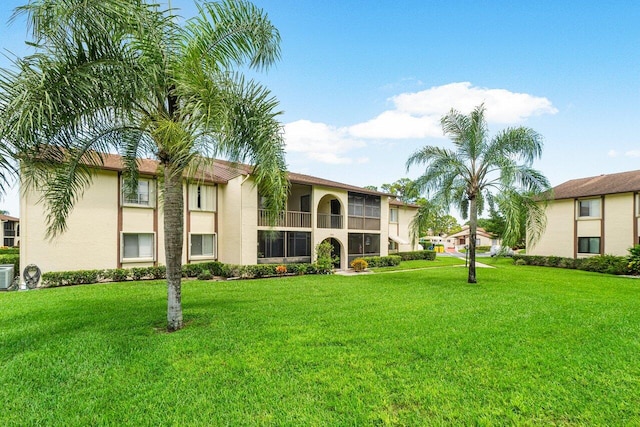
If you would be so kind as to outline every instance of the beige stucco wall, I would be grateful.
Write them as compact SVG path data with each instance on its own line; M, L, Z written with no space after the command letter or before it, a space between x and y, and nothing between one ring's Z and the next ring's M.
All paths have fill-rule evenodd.
M633 233L633 221L637 221L634 210L634 193L626 193L606 196L604 206L605 211L604 224L604 233L605 237L604 246L604 253L612 255L624 256L628 255L628 249L634 245L635 239Z
M547 225L539 241L535 245L527 247L527 254L534 255L551 255L574 258L574 221L575 223L574 199L551 201L546 209L546 215Z
M409 244L398 244L398 251L400 252L417 250L417 240L415 246L411 245L410 224L418 211L417 209L404 206L394 206L392 207L398 209L398 223L392 223L386 222L389 224L388 231L388 235L396 235L408 243ZM388 243L386 246L388 253ZM389 211L389 206L386 210ZM386 243L389 240L385 240Z
M243 208L241 195L242 181L246 178L242 176L229 181L227 185L218 187L218 249L219 261L230 264L241 264L243 256L242 249L242 236L240 224L242 220L243 214L247 211Z
M105 171L96 175L91 186L76 204L68 219L68 230L52 241L45 239L46 227L46 213L41 205L35 204L40 196L32 191L26 191L21 198L21 229L22 235L20 257L22 270L28 264L36 264L43 272L88 269L115 268L117 264L117 212L119 200L117 180L117 173Z

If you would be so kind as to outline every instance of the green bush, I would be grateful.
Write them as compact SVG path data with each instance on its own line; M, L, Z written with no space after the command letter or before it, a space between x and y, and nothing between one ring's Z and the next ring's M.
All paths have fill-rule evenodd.
M517 259L519 260L515 260L514 263L516 265L523 266L521 265L526 265L526 261L522 259Z
M432 250L423 250L421 251L401 252L397 253L397 256L400 256L402 261L415 260L436 260L436 252Z
M628 262L627 266L629 274L640 275L640 245L636 245L629 249L629 254L626 258Z
M538 256L515 254L513 258L515 262L523 261L526 265L577 269L594 272L618 275L630 274L630 270L628 257L624 257L609 255L595 256L577 259L554 256Z
M399 265L402 260L401 256L397 255L389 255L391 256L373 257L367 257L361 258L366 261L369 267L378 267L395 266Z
M336 258L332 257L333 247L327 240L317 245L315 249L316 253L316 263L318 274L333 274L333 264L336 260Z
M206 270L202 270L197 276L197 279L200 280L211 280L213 277L212 273L208 270L204 269Z
M110 280L116 282L127 281L129 274L129 270L125 269L107 269L102 272L99 276L99 278Z
M0 247L0 255L19 255L19 248L6 247L2 247L1 249Z

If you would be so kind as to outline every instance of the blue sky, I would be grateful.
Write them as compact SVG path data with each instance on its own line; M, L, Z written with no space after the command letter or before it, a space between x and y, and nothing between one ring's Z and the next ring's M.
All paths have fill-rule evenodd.
M290 170L361 186L387 184L403 177L416 178L420 168L404 169L409 155L424 145L451 146L439 128L439 118L453 107L465 113L484 101L491 131L518 125L530 126L544 136L545 144L542 159L534 164L556 185L573 178L640 169L640 26L640 1L542 1L530 2L498 1L332 1L255 0L256 4L266 10L282 37L282 58L270 71L252 76L270 88L280 102L287 146L287 160ZM25 24L19 21L6 25L13 8L24 1L4 0L0 8L0 47L19 55L24 54ZM195 9L191 0L170 0L183 17L192 17ZM0 206L17 216L18 204L14 189ZM9 61L0 57L0 66L6 67Z

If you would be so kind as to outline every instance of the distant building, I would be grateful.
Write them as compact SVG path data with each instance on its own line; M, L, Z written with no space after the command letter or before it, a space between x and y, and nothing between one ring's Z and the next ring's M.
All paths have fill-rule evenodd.
M12 217L7 215L0 214L0 221L2 227L0 229L2 246L10 247L14 247L19 246L20 240L19 227L19 218Z
M571 180L553 188L552 199L546 208L547 226L540 240L533 247L527 248L527 253L533 255L552 255L573 258L579 258L607 254L623 256L628 254L628 249L636 244L640 243L639 228L640 206L640 170L620 173L609 174Z
M446 249L462 249L470 244L470 236L469 225L463 226L461 231L442 238ZM495 237L490 233L486 232L483 228L477 226L476 235L476 247L481 246L487 246L500 245L500 240Z
M214 260L230 264L293 263L313 262L315 245L325 241L330 241L339 260L336 267L346 269L354 258L365 256L382 256L395 252L416 249L409 241L409 224L417 212L417 207L397 202L392 195L307 175L288 173L291 186L285 209L278 218L275 226L270 227L263 201L254 182L251 166L215 160L194 180L184 180L184 239L183 264ZM43 272L90 269L125 268L163 264L165 257L162 201L158 193L157 161L147 159L139 161L140 176L137 194L125 195L123 191L123 165L121 156L109 155L68 218L68 230L52 242L45 239L46 213L38 202L40 196L32 191L21 192L22 236L21 265L36 264Z

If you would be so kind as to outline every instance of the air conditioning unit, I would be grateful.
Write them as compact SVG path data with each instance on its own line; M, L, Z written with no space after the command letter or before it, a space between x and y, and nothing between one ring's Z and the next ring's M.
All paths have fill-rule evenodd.
M2 264L0 267L0 290L7 290L12 283L14 279L14 264Z

